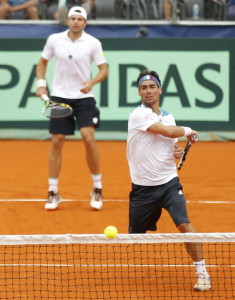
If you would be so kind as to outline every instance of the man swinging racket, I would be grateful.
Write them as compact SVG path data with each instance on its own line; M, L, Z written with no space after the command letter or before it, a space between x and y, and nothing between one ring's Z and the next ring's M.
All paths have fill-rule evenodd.
M162 91L161 82L159 76L156 72L147 70L140 73L137 81L138 89L138 93L142 100L142 104L133 110L129 117L128 126L127 155L132 183L132 189L130 193L129 216L129 233L144 233L157 230L156 224L160 217L163 208L167 210L180 233L195 232L195 231L188 218L186 204L182 186L179 180L174 159L181 158L183 153L177 142L177 138L186 136L192 144L196 142L195 136L198 136L198 132L188 127L184 127L176 126L175 121L173 116L161 108L159 102ZM185 243L186 249L194 263L196 271L197 282L194 286L194 289L200 291L208 291L211 287L210 276L208 275L203 257L202 247L200 243Z

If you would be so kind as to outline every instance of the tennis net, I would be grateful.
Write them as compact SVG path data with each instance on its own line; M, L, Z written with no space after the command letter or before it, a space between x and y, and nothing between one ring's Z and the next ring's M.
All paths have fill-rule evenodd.
M88 235L10 235L0 236L0 299L113 299L165 299L235 299L235 233L180 233L178 234L120 234L115 238L111 240L100 234ZM192 289L196 281L194 264L185 249L185 243L201 243L203 247L205 262L212 281L212 286L209 291L197 292Z

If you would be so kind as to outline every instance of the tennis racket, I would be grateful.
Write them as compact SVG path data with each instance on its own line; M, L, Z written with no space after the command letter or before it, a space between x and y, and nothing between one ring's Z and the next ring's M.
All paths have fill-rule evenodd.
M182 167L184 162L185 161L190 148L192 145L190 141L188 141L183 152L183 154L177 168L179 171ZM195 140L197 140L197 136L195 133L193 136L192 134L192 139Z
M59 118L63 118L69 116L73 113L73 110L71 106L67 104L63 103L58 103L51 101L47 95L43 93L42 98L42 99L45 103L45 105L42 111L43 115L49 118L55 119Z

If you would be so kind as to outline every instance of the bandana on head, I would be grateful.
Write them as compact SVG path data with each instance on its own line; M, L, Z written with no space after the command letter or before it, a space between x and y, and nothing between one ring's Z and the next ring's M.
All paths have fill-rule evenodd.
M157 83L158 87L161 87L160 81L154 76L152 75L146 75L144 76L139 80L138 85L139 87L140 85L143 81L150 80L155 81Z

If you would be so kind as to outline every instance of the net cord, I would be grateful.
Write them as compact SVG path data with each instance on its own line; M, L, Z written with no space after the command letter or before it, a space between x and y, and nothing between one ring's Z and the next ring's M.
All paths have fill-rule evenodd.
M231 232L227 233L222 233L172 233L150 234L119 234L113 239L109 239L103 234L78 234L38 235L0 235L0 245L18 245L39 244L43 245L50 244L112 244L116 244L153 243L170 243L193 242L218 243L216 242L235 243L235 233Z

